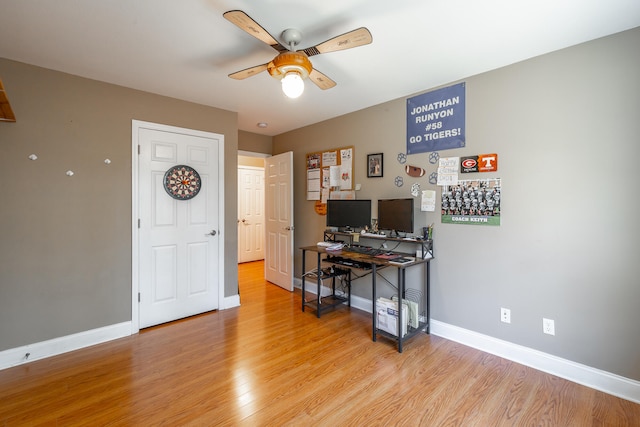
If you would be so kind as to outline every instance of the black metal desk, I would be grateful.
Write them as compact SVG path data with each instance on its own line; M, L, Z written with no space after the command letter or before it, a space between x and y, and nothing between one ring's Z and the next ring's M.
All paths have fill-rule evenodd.
M401 265L393 264L390 261L366 254L344 251L339 252L327 251L324 247L318 246L301 247L302 253L302 311L305 307L305 277L306 251L317 253L317 271L322 271L322 262L328 262L345 269L362 268L371 269L372 293L372 340L376 342L378 334L397 341L398 353L403 351L403 342L422 331L428 334L430 330L430 262L433 258L422 259L418 258L413 262ZM407 332L403 337L402 332L403 317L401 301L398 305L398 322L397 326L398 336L377 329L376 288L376 278L378 270L389 267L395 267L397 271L398 289L399 300L404 300L406 295L406 270L419 265L423 265L424 311L424 320L419 322L417 328L407 327ZM348 261L337 262L336 256ZM318 280L318 293L320 293L320 280ZM323 259L323 255L330 256Z

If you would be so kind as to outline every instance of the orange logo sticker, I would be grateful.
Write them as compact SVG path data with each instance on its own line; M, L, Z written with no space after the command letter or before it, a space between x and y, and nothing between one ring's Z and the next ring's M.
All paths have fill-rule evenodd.
M493 172L498 170L498 155L494 153L495 154L484 154L478 155L478 172Z

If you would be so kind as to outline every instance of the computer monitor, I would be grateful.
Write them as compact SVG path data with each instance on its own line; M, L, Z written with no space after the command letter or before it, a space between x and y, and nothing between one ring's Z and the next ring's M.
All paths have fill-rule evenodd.
M340 229L346 229L363 228L371 225L371 200L338 200L328 199L327 204L326 226L331 227L337 227Z
M404 199L388 199L378 200L378 229L391 231L397 234L400 232L407 233L414 233L414 198L406 198Z

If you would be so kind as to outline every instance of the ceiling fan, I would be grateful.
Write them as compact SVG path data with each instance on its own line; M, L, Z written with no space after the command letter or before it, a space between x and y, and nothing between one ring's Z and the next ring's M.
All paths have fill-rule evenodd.
M290 98L296 98L301 95L304 90L304 79L308 78L321 89L325 90L337 86L334 81L313 67L309 59L310 56L348 49L372 43L372 36L367 28L362 27L325 41L315 46L300 50L294 50L302 38L300 31L293 29L287 29L282 32L281 37L286 46L282 45L276 40L261 26L245 13L239 10L232 10L222 14L226 19L254 37L269 45L277 51L278 55L268 63L255 66L230 74L228 76L239 81L255 75L266 70L272 77L281 80L283 92Z

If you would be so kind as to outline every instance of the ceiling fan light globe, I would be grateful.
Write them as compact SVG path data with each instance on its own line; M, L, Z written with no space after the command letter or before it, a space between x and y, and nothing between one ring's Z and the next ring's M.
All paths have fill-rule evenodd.
M304 82L300 74L294 71L290 71L285 74L281 81L283 91L286 96L293 99L298 98L304 91Z

